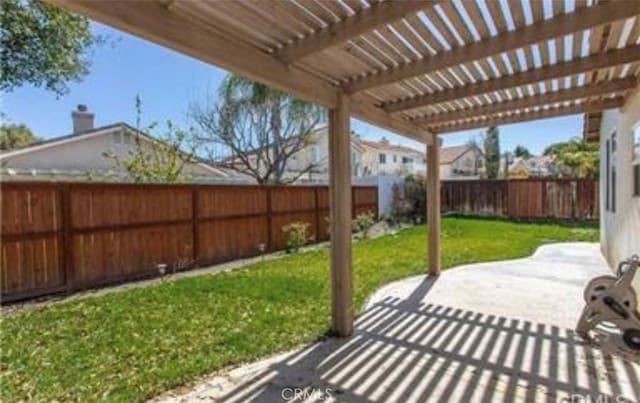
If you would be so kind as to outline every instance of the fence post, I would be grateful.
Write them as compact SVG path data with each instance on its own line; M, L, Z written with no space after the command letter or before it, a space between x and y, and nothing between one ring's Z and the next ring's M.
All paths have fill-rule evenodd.
M199 186L196 185L192 191L192 222L193 256L193 261L196 266L199 259L200 252L199 243Z
M511 206L510 189L511 187L510 182L508 178L504 179L506 187L505 195L506 197L506 212L505 217L510 218L511 218Z
M319 195L318 193L319 187L317 186L314 187L315 209L315 224L316 242L320 242L321 240L320 227L320 216Z
M582 210L582 206L580 203L581 200L580 195L580 180L574 181L574 186L572 186L572 190L571 194L572 198L572 204L571 215L573 220L581 219L579 218L584 215L581 210Z
M541 181L541 201L542 205L541 207L545 218L549 218L550 216L549 212L547 208L547 189L548 179L543 178Z
M274 246L273 244L272 233L272 187L268 185L266 186L267 208L267 250L272 251Z
M351 190L351 211L352 219L355 218L356 213L355 202L356 204L356 199L355 194L357 193L355 188L352 185Z
M70 184L64 184L60 189L61 212L62 214L60 226L60 230L62 234L62 257L64 273L64 280L67 288L67 292L72 293L75 289L75 272L72 249L71 228L72 225L70 188Z

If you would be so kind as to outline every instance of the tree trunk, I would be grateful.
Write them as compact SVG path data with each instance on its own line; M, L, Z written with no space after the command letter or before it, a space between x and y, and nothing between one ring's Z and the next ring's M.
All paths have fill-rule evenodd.
M282 153L281 124L281 116L280 105L281 101L279 97L275 97L272 101L271 125L273 132L273 153L274 175L274 183L281 183L284 170L284 161L282 161Z

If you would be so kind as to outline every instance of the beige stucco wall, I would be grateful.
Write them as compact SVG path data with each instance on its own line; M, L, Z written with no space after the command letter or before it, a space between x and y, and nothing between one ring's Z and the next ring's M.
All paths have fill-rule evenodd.
M311 165L316 165L311 174L304 174L299 180L328 181L329 154L328 133L328 128L325 127L318 130L310 136L309 145L294 154L287 162L285 175L293 176L298 176L300 171L305 169ZM361 160L362 156L360 150L352 145L351 148L351 162L352 176L360 176L361 172Z
M131 133L127 132L128 139L120 137L121 130L117 129L103 134L91 136L74 141L62 142L48 146L44 146L40 150L36 147L30 152L13 156L0 156L0 162L4 167L10 168L44 170L77 171L87 172L110 171L118 171L113 159L107 158L103 155L106 151L125 158L130 150L134 149L135 145ZM212 171L198 164L187 164L184 169L184 173L195 176L208 176L215 175Z
M455 178L476 177L483 173L485 169L481 166L478 166L477 173L474 168L476 164L481 163L483 160L480 153L476 150L475 151L470 149L452 163L448 164L440 164L440 178L443 180Z
M441 164L440 167L440 179L444 180L449 179L453 176L452 170L453 168L452 164Z
M406 152L402 150L382 150L364 145L362 156L362 165L367 168L371 175L398 175L417 174L424 175L426 172L426 165L424 162L424 155L417 152ZM386 154L386 161L383 165L379 161L379 154ZM413 163L402 164L403 157L412 159Z
M399 150L382 150L364 145L355 147L352 142L351 153L351 158L352 173L353 177L372 176L383 174L393 175L416 174L425 174L426 167L423 161L424 156L418 152L406 152ZM288 161L287 168L288 173L292 175L312 163L314 154L319 167L313 171L320 172L313 175L316 180L328 179L328 133L327 128L322 128L313 134L310 145L297 153ZM379 153L386 153L386 164L379 164ZM411 164L402 164L402 157L412 158L415 162ZM395 154L396 162L392 161ZM354 137L354 143L358 142Z
M640 87L638 87L621 109L604 111L600 135L601 164L600 179L600 198L601 214L600 223L601 249L607 261L612 268L617 267L618 263L634 254L640 254L640 197L633 197L633 174L632 170L633 150L633 128L640 123ZM605 211L605 185L606 143L614 129L617 133L617 150L612 157L612 165L615 165L617 178L616 185L616 212Z

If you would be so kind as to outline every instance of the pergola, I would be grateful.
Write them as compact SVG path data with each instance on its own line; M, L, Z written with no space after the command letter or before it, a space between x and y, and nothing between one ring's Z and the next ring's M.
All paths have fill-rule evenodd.
M440 1L390 0L140 0L47 0L66 9L271 86L325 106L329 110L330 154L332 314L334 333L344 337L353 331L351 231L350 122L352 116L427 145L428 236L428 270L433 276L440 273L439 133L581 113L596 115L606 109L622 106L629 92L636 87L640 63L640 0L444 0Z

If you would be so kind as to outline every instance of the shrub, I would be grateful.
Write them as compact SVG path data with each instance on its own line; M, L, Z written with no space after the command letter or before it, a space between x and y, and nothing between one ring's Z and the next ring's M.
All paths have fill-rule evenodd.
M369 239L369 231L375 223L375 217L374 212L368 211L363 213L358 214L355 219L353 225L357 232L360 232L362 236L362 239Z
M295 252L299 251L299 249L310 241L310 238L308 234L308 229L310 224L305 222L292 222L282 227L282 231L286 233L287 237L286 243L288 252Z
M426 178L419 175L411 175L406 177L404 185L405 189L405 197L409 206L407 217L411 222L418 223L424 222L426 215Z
M424 221L426 213L426 197L425 178L418 175L415 176L411 175L406 177L402 185L395 184L393 188L393 195L390 215L389 220L394 224L403 222L420 223Z
M389 213L385 218L387 219L390 224L395 225L400 223L406 220L410 206L405 196L404 185L398 184L394 184L392 191L392 198L391 209Z

